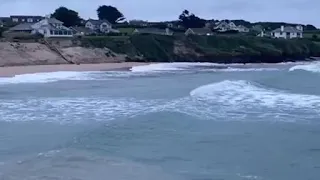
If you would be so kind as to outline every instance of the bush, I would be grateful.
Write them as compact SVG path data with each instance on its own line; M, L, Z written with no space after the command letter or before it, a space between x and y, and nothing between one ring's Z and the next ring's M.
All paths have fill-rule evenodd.
M312 39L317 40L318 38L319 37L315 34L313 34L312 37Z

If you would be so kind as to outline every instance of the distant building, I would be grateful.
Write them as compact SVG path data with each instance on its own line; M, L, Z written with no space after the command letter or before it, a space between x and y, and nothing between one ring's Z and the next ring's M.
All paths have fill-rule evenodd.
M236 31L238 30L236 25L232 22L222 21L221 22L217 22L215 28L214 26L214 30L221 32L231 31L232 30L236 30Z
M295 27L289 27L281 26L280 28L276 29L271 32L271 37L276 38L292 39L293 38L303 38L303 27L300 25L299 25Z
M202 35L209 36L213 35L213 32L208 28L190 28L186 30L185 35Z
M230 21L230 22L225 21L221 21L220 23L219 21L213 29L216 31L220 32L235 31L236 31L244 33L246 33L250 31L250 29L242 25L238 25L238 27L234 22Z
M112 24L109 21L105 20L96 20L90 19L86 22L85 27L94 31L98 31L103 33L118 32L120 32L112 28Z
M30 16L22 15L20 16L16 15L14 16L10 16L10 18L11 22L16 23L35 23L40 21L44 19L44 17L40 16Z
M62 25L64 23L54 18L46 17L46 18L32 25L31 24L32 32L33 33L39 33L46 37L50 38L51 37L73 37L73 31L70 29Z

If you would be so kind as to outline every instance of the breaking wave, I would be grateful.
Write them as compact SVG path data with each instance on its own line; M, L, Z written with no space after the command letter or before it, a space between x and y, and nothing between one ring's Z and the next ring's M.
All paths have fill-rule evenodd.
M167 72L174 71L178 72L191 70L210 71L232 72L243 71L273 71L280 70L280 66L284 66L287 64L271 64L273 65L268 64L264 65L260 64L227 64L205 63L184 63L180 62L182 63L163 63L153 64L141 66L136 66L131 68L131 71L136 73L139 72L139 73L144 72L144 73L151 72Z
M254 83L242 80L234 81L227 80L220 82L214 83L202 86L191 91L190 95L195 98L202 100L206 100L221 104L235 106L233 107L246 106L256 106L258 105L266 107L275 108L305 108L320 109L320 97L315 95L295 94L279 90L272 89L266 88Z
M180 62L182 63L162 63L152 64L141 66L135 66L131 68L131 71L134 72L151 72L174 71L178 71L189 70L193 68L201 67L203 68L208 67L206 68L211 67L218 66L217 64L213 63L186 63Z
M316 73L320 73L320 63L314 63L310 64L305 64L293 66L293 67L289 69L289 71L293 71L300 70L312 72Z
M7 100L0 101L0 121L12 122L21 121L43 121L63 124L74 123L79 123L102 122L124 118L131 118L152 113L165 112L175 112L185 114L203 119L215 120L219 120L223 121L227 120L244 121L262 119L272 119L276 121L291 121L292 119L307 120L319 116L320 102L320 97L315 95L297 94L264 87L258 84L242 80L234 81L227 80L220 82L204 85L192 90L188 96L171 100L159 99L149 99L145 100L129 98L54 98Z

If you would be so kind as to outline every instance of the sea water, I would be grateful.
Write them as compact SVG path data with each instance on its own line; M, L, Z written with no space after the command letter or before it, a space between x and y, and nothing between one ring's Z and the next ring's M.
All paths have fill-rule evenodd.
M131 71L107 72L61 72L29 74L0 79L0 179L7 180L154 180L320 180L320 67L319 63L241 65L243 64L223 65L204 63L171 63L133 67Z

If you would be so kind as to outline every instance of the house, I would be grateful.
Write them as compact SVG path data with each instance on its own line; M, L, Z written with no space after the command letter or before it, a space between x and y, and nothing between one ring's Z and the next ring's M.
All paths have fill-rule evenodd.
M14 15L16 16L10 16L10 18L11 22L16 23L35 23L40 21L44 19L44 17L40 16L26 16L24 15L20 16Z
M73 32L71 29L64 26L63 27L63 22L60 21L54 18L46 17L46 18L32 25L31 26L33 30L32 31L33 34L39 33L43 35L48 38L53 37L73 37Z
M112 24L109 21L105 20L96 20L90 19L86 22L85 27L94 31L105 33L114 32L116 32L116 30L112 28Z
M280 28L276 29L271 32L271 37L276 38L282 38L286 39L297 38L303 38L303 27L300 25L295 26L297 27L293 27L287 26L288 27L282 26Z
M214 26L214 30L221 32L224 32L234 30L238 31L237 27L233 22L221 21L219 22L217 22L215 28Z
M164 29L154 28L136 28L133 32L133 34L150 34L165 35L169 35L169 36L173 35L173 32L168 28Z
M213 32L208 28L190 28L186 30L185 35L204 35L209 36L213 35Z

